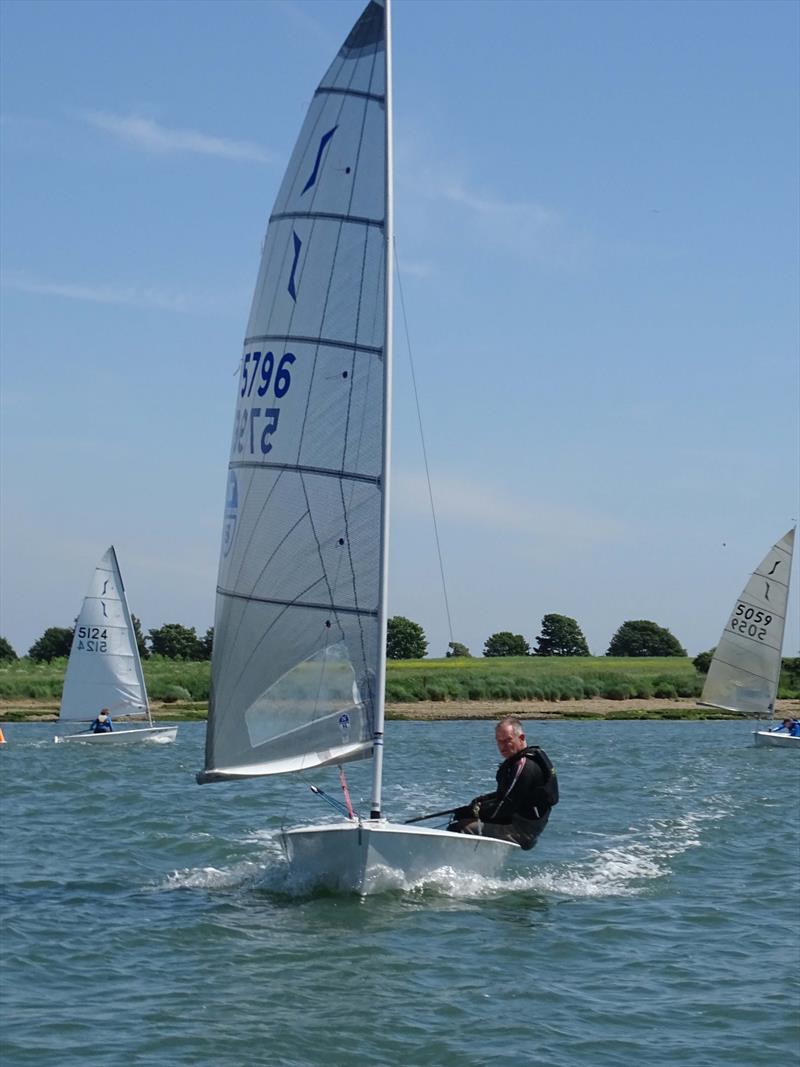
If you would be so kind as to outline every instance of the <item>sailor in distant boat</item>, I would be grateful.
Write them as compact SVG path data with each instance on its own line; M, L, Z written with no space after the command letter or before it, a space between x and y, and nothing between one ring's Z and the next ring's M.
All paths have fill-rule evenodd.
M790 718L784 718L781 724L775 727L771 728L769 732L785 732L794 737L800 737L800 721Z
M518 718L508 717L498 723L495 733L498 750L504 758L496 774L497 788L493 793L477 797L467 805L454 811L453 820L447 828L452 832L479 835L517 843L524 849L531 849L547 824L551 808L558 802L559 794L556 773L550 760L540 747L527 744L522 723Z
M90 729L94 733L104 733L113 731L113 726L110 717L108 708L103 708L97 717L93 722Z

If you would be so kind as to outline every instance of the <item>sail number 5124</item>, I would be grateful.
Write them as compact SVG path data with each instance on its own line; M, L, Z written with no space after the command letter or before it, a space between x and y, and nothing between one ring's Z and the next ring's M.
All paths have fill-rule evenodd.
M766 629L772 621L773 616L759 609L755 609L739 602L730 623L731 630L744 636L763 641L766 635Z
M94 626L78 626L77 631L78 642L76 647L79 651L98 652L104 653L107 652L107 629Z
M234 436L233 447L237 453L261 454L266 455L272 448L271 436L278 430L280 407L268 406L267 395L270 391L276 400L281 400L287 393L291 385L291 367L297 357L288 351L277 360L273 352L252 351L245 354L242 361L241 379L239 396L246 401L245 405L237 410L234 426ZM247 404L247 400L262 398L267 402Z

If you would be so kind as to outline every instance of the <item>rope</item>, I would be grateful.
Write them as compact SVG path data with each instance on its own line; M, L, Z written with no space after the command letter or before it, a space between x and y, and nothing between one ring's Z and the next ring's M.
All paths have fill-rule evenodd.
M440 542L426 447L413 358L407 319L404 296L395 239L393 243L396 275L410 368L426 476L433 523L435 541L438 559L450 640L451 645L454 641L453 630L447 592L443 559Z

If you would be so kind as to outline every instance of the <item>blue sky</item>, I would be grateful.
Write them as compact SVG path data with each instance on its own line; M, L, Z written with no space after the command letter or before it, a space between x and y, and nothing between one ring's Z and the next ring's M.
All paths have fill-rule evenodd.
M479 655L489 634L508 629L534 642L545 612L575 616L597 655L625 619L648 618L670 628L692 655L715 644L731 605L755 564L800 515L800 297L798 4L787 2L396 2L394 6L396 183L395 234L445 565L454 637ZM132 609L146 629L175 621L204 631L211 624L237 367L266 221L313 89L363 6L361 0L6 2L1 5L2 530L0 630L22 654L49 625L71 625L96 563L110 543L116 545ZM437 656L449 641L399 303L395 331L394 471L389 610L421 623ZM784 651L799 654L800 601L796 574Z

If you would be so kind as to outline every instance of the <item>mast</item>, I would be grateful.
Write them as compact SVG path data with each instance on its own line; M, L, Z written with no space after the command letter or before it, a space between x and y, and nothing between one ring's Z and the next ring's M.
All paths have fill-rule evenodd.
M381 524L380 546L379 617L378 638L379 644L377 665L374 737L373 782L370 818L377 819L381 814L382 773L385 706L388 562L392 403L392 331L393 277L391 247L393 228L393 191L392 187L393 165L392 122L392 64L390 0L384 0L385 53L386 73L385 100L386 143L385 162L385 202L384 225L385 288L384 382L383 387L384 404Z

